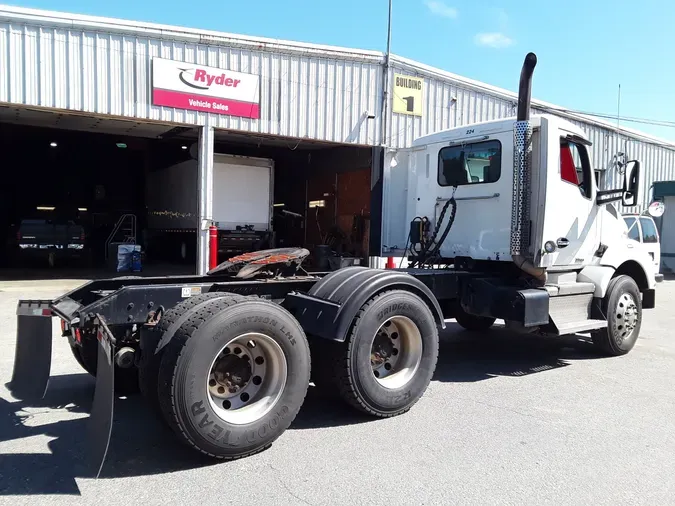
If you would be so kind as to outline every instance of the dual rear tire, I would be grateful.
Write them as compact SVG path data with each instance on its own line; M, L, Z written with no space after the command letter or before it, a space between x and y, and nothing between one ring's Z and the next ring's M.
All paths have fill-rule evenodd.
M141 390L166 423L182 442L212 457L230 460L247 456L264 450L288 428L300 410L308 389L311 369L321 385L341 396L349 405L372 416L391 417L408 411L423 395L435 370L438 353L438 331L434 317L427 305L418 296L405 291L389 291L374 297L361 308L344 343L330 342L318 338L312 340L311 366L308 340L296 319L282 307L269 301L224 293L201 295L185 301L166 312L143 353L144 359L140 369ZM162 336L168 332L171 338L158 354L155 349Z
M306 336L297 321L282 307L266 300L229 294L208 294L180 304L165 314L158 329L158 337L170 329L174 336L157 354L151 345L141 371L142 392L182 442L212 457L230 460L247 456L264 450L288 428L296 416L304 400L309 383L310 357Z
M337 395L353 408L376 417L392 417L408 411L422 397L430 382L437 364L439 340L437 326L433 314L425 302L415 294L400 290L392 290L378 295L365 304L358 313L345 342L331 342L318 339L312 340L313 380L316 385L327 393Z

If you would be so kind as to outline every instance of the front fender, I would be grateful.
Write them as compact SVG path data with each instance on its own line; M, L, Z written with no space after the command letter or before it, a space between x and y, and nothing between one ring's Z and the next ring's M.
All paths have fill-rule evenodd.
M416 278L404 271L375 269L355 266L343 268L324 277L310 289L307 295L295 293L289 294L284 301L284 306L290 310L308 334L342 342L346 339L354 317L366 302L379 293L394 289L406 290L419 296L429 307L434 315L436 324L445 329L443 313L437 300L429 288Z
M643 248L642 244L632 240L626 239L626 240L614 245L609 246L602 256L599 263L601 266L610 267L616 270L628 262L635 262L641 269L645 275L647 285L645 289L654 289L656 284L656 271L649 253Z

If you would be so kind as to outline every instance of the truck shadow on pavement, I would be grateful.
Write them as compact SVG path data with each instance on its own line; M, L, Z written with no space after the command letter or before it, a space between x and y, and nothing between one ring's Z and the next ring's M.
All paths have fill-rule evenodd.
M0 397L0 495L80 495L77 480L91 477L91 467L86 459L86 439L87 421L94 390L94 380L86 373L52 377L46 396L41 402L28 405ZM567 366L574 361L598 357L589 346L576 340L550 340L517 336L498 328L490 331L488 335L457 331L456 324L451 324L441 338L440 356L433 381L450 382L475 382L499 376L521 376ZM178 441L167 426L147 407L140 395L116 398L113 429L107 457L100 479L160 474L215 465L229 465L201 455ZM297 430L345 425L368 422L377 423L374 419L356 412L341 402L326 396L318 388L310 386L305 403L289 430Z
M444 382L476 382L500 376L519 377L569 366L573 361L603 358L597 352L588 338L580 336L571 336L563 338L553 337L549 338L514 333L497 324L491 329L483 332L465 331L458 324L446 322L447 328L440 336L439 357L434 380Z

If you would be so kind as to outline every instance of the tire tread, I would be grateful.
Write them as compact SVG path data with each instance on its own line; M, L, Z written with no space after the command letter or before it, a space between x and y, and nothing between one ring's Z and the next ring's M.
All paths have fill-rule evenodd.
M149 350L151 354L148 358L143 367L139 367L139 387L142 394L152 406L153 410L159 410L159 406L157 398L157 392L159 368L165 348L156 353ZM157 343L159 342L166 331L187 312L196 306L209 300L226 296L221 292L208 292L187 299L167 310L162 316L154 331L157 332Z
M365 314L376 302L385 296L399 290L387 290L376 295L363 306L356 315L348 337L344 343L339 343L341 350L333 350L325 349L321 356L330 363L334 378L333 387L342 398L355 409L378 418L389 418L403 414L410 410L419 400L419 398L404 408L391 412L385 412L374 409L362 401L349 371L349 365L354 348L357 343L355 337ZM434 353L435 358L430 370L435 373L438 357L438 347Z
M228 296L217 298L210 303L193 312L176 332L173 339L164 349L164 354L159 372L158 393L160 408L167 423L182 441L201 453L212 458L229 461L241 459L261 452L270 447L272 442L266 444L249 452L233 456L213 454L197 446L182 428L178 420L175 390L176 383L182 379L178 377L178 362L188 342L197 330L213 316L226 309L242 302L254 300L269 304L275 304L261 299L232 294ZM294 421L295 415L289 420L289 425Z
M606 328L596 331L591 334L592 341L595 347L602 353L609 356L620 356L628 354L632 349L639 338L639 331L632 346L627 350L621 350L615 345L613 336L611 334L612 331L608 320L608 325ZM638 285L632 277L625 275L619 275L610 280L605 297L601 303L602 311L609 320L609 302L613 295L615 288L619 283L626 282L630 283L638 295L637 303L641 304ZM641 320L637 323L641 327Z

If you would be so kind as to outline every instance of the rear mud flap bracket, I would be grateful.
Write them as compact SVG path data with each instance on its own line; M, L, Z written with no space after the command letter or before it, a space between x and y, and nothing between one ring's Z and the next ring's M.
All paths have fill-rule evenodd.
M36 401L42 399L47 391L51 368L52 346L52 320L51 301L45 300L19 300L17 307L17 335L13 373L8 387L13 397L23 401Z
M98 349L96 383L95 391L88 426L87 435L89 454L91 463L95 470L95 477L99 478L107 453L112 429L114 405L114 369L113 352L115 339L106 324L102 316L97 314L98 326L97 338L98 342Z

